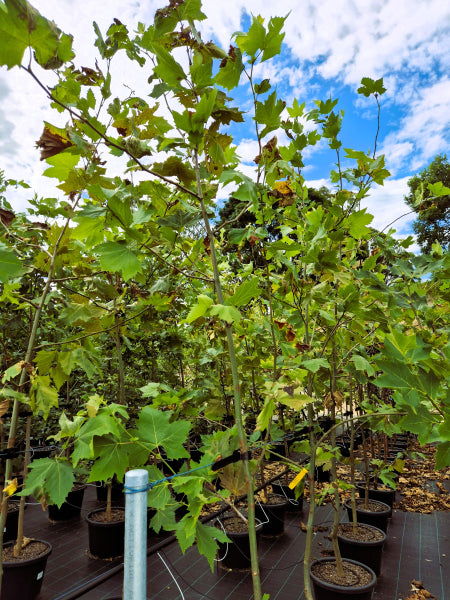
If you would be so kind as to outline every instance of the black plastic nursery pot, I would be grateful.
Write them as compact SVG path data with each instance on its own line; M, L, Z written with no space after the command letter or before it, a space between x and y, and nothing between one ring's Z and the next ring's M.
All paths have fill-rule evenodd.
M39 556L25 560L15 561L3 560L3 569L2 588L0 600L35 600L39 594L41 589L48 556L52 553L52 547L50 543L40 540L33 540L31 544L36 543L43 544L46 548ZM15 542L9 542L3 547L13 546Z
M291 512L301 512L303 509L303 491L300 495L297 500L295 497L295 491L287 485L283 483L279 480L271 483L272 489L275 494L285 497L288 503L286 507L286 511Z
M343 558L355 560L364 564L372 569L377 576L380 575L384 542L386 539L386 533L380 529L369 525L359 523L357 528L364 528L367 536L370 539L364 540L354 539L351 535L352 523L341 525L337 536L340 551Z
M217 564L228 569L251 570L250 546L248 530L237 532L229 530L229 524L234 522L234 517L229 514L227 514L215 520L214 526L224 531L232 543L222 542L218 543L219 547L217 559ZM262 525L257 523L256 528L257 536L262 530Z
M105 512L104 508L98 509L89 513L86 518L88 526L89 550L94 557L105 559L123 555L124 551L125 519L125 510L114 506L113 511L117 514L121 513L122 517L118 520L114 520L110 522L96 520L96 516L100 513Z
M123 484L119 482L114 481L112 485L111 492L111 501L115 503L125 503L125 495L123 489ZM96 491L97 501L102 502L107 502L107 483L103 482L96 482Z
M363 508L364 502L364 498L356 498L356 511L358 523L364 523L378 528L387 533L388 521L391 515L392 511L391 507L384 503L377 500L370 500L371 503L376 503L380 510L374 511L368 511ZM351 501L347 500L344 504L350 521L352 520L352 512Z
M377 579L373 570L359 562L352 560L344 559L344 570L351 573L357 580L357 570L355 567L362 567L368 575L367 576L368 582L361 585L344 586L336 584L318 577L315 573L316 569L320 567L320 565L334 563L335 561L334 557L327 557L313 561L310 566L309 571L315 600L344 600L349 597L353 600L370 600L372 596Z
M255 518L261 522L262 526L261 535L270 537L282 535L284 532L284 518L288 502L284 497L278 496L275 500L271 499L266 503L257 502L255 506Z
M8 506L8 510L4 529L3 538L3 542L5 543L16 539L17 533L19 513L19 502L10 500Z
M331 478L331 471L329 470L324 469L323 466L316 466L315 469L315 480L318 482L330 482Z
M81 485L70 491L64 503L59 507L56 505L48 505L48 516L51 521L63 521L72 519L80 516L81 509L84 496L84 492L86 487L85 485Z
M286 457L286 447L284 443L285 442L279 441L280 442L271 443L269 448L268 455L269 460L273 461L277 461L281 458L279 457Z
M371 483L368 491L369 495L369 499L377 500L386 504L391 508L391 514L392 512L393 504L395 500L395 490L381 484L380 483L376 490ZM360 497L363 498L365 497L365 483L356 483L356 487Z

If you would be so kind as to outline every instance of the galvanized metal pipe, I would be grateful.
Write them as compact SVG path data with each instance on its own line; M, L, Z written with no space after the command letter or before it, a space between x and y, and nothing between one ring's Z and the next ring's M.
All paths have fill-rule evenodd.
M147 536L147 496L148 472L142 468L129 471L125 475L125 490L126 494L125 515L124 573L123 600L146 600Z

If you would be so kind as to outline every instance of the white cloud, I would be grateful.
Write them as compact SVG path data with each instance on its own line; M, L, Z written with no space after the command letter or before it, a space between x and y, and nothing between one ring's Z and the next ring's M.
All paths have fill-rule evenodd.
M396 237L403 237L410 232L412 223L415 219L415 213L411 214L411 210L404 201L404 196L408 194L409 190L407 183L409 177L395 179L389 179L385 181L384 186L374 186L371 191L369 196L363 199L361 203L362 208L367 208L368 212L375 217L370 225L381 231L388 230L391 228L395 229L397 233Z
M386 154L388 158L388 168L395 171L405 164L411 171L416 171L430 161L438 153L448 148L449 138L448 133L450 121L450 78L446 77L430 86L426 86L417 89L415 98L409 104L407 113L396 129L385 137L381 146L381 152Z
M404 210L393 198L404 197L399 191L407 178L400 177L422 167L437 153L447 150L450 107L450 79L440 74L448 72L450 57L448 50L448 30L450 23L450 11L447 3L437 0L370 0L361 3L354 0L301 0L247 0L203 1L203 9L209 20L200 24L204 40L214 37L227 49L233 32L240 30L244 15L283 16L292 11L285 24L285 42L289 50L273 62L263 63L257 70L258 76L270 78L273 85L283 85L283 93L289 100L295 97L308 103L318 94L318 75L324 78L327 90L347 84L354 90L362 76L384 77L388 91L382 101L386 106L397 105L404 113L397 122L382 123L380 149L386 153L388 166L397 178L374 191L369 203L378 220ZM44 119L60 126L65 124L67 117L49 109L44 94L25 73L15 69L7 73L2 69L0 73L0 152L7 177L27 180L40 195L62 195L51 180L42 176L44 168L34 143L41 135ZM53 19L62 30L73 34L78 64L92 66L94 34L91 21L96 21L104 35L113 18L118 17L132 32L139 21L151 24L156 8L166 5L169 0L98 0L95 4L70 0L32 0L32 4L43 14ZM113 92L123 97L131 89L144 96L148 91L146 82L149 72L129 62L121 50L115 72L120 82ZM249 172L254 172L253 158L258 154L257 143L248 138L254 133L250 128L237 148ZM323 147L322 143L304 153L308 161L305 171L311 170L310 164ZM13 196L22 208L29 191ZM354 101L358 107L366 107L365 99ZM53 74L45 73L50 82ZM248 108L245 100L241 108Z

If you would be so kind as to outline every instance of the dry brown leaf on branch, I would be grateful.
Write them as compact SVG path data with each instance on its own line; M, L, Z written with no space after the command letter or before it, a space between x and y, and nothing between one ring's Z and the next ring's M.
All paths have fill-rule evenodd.
M0 221L6 226L4 227L9 227L11 224L15 217L15 216L14 212L1 208L0 209Z

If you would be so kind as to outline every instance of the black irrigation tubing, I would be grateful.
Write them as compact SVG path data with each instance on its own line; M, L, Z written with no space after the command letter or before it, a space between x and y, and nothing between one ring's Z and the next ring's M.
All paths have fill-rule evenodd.
M87 592L103 583L123 570L124 566L123 560L122 562L106 572L85 583L54 598L53 600L75 600ZM155 545L148 548L146 553L148 557L176 541L176 536L172 534L165 539ZM289 467L282 472L276 475L266 481L261 485L255 488L255 492L258 492L277 479L281 477L289 472ZM230 506L224 506L223 508L201 519L201 523L206 523L216 518L225 512L229 510ZM296 463L300 465L305 463L310 457L306 456ZM247 495L243 495L235 501L238 502L245 499Z
M20 454L30 453L32 457L35 452L52 451L60 449L60 446L52 445L50 446L40 446L28 449L30 450L21 449L17 447L6 448L0 451L0 460L7 459L12 459L17 458Z
M195 468L181 473L176 473L170 476L151 482L142 488L137 489L135 488L129 488L124 485L124 490L126 494L139 493L153 489L157 485L166 481L170 481L176 478L185 476L197 471L212 467L212 471L216 471L230 464L241 460L245 460L249 458L249 452L241 453L238 449L229 456L219 460ZM267 444L265 442L257 446L250 447L249 451L256 450L267 445L272 445L283 440L291 438L294 435L290 433Z

